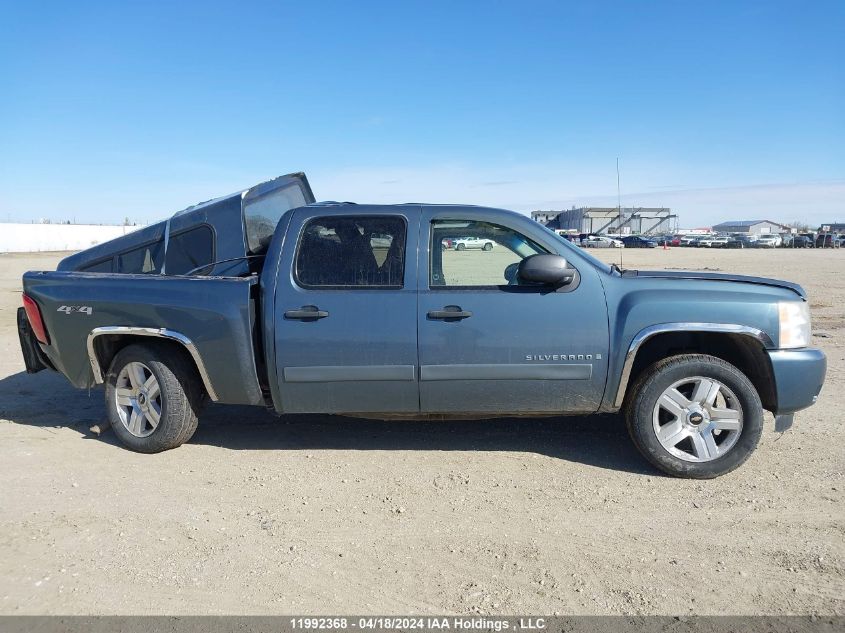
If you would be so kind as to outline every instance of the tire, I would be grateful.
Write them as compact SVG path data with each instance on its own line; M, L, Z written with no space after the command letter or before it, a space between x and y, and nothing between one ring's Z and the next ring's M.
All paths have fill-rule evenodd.
M465 250L466 248L464 244L459 243L456 247L456 250L461 251Z
M652 465L672 476L697 479L709 479L728 473L743 464L757 447L763 428L763 409L758 393L747 377L734 366L716 357L698 354L677 355L660 361L644 371L630 391L626 403L625 414L628 431L637 449ZM695 397L698 390L708 390L708 381L711 389L717 382L719 386L712 406ZM683 408L678 402L690 404L689 408Z
M482 248L483 248L484 251L491 251L493 248L492 244L488 243L485 243Z
M204 399L204 391L194 365L180 349L164 344L135 344L122 349L114 358L106 378L105 398L109 421L117 437L129 449L143 453L155 453L178 447L190 439L197 428L198 418ZM143 387L136 387L143 381Z

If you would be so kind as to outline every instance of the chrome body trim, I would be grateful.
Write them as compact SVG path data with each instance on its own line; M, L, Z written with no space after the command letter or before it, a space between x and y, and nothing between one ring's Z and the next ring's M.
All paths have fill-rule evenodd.
M94 345L97 337L105 335L122 335L143 336L168 339L178 342L189 352L195 363L208 395L213 401L217 401L218 397L208 375L203 361L196 347L189 338L178 332L164 328L155 328L120 326L97 327L90 332L87 338L87 351L96 384L102 384L104 380L103 372Z
M752 337L758 341L766 348L774 348L775 345L770 336L761 330L751 327L737 324L711 323L679 322L677 323L666 323L646 327L636 334L632 340L626 355L615 399L614 406L618 408L622 406L634 361L637 353L642 344L655 335L670 332L711 332L743 335Z
M416 381L416 368L412 365L374 365L372 366L321 366L299 367L285 367L282 372L286 383L312 383L362 381Z
M481 380L588 380L592 378L593 364L534 364L465 364L443 365L422 365L420 371L420 381Z

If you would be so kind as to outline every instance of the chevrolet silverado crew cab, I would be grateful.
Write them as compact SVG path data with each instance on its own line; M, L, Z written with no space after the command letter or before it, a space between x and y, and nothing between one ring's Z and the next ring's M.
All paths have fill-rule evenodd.
M805 292L799 285L771 279L704 272L622 270L608 265L523 215L499 209L450 205L316 203L304 175L293 174L187 209L162 222L66 258L54 272L26 272L18 326L28 372L53 368L80 389L103 383L108 417L118 438L133 451L156 452L177 447L192 437L205 401L270 407L277 413L328 413L390 418L425 418L624 413L630 435L643 456L659 469L679 477L710 478L739 467L755 449L763 429L763 409L773 412L777 431L791 426L793 413L814 403L826 376L826 356L810 346L810 316ZM485 257L467 257L441 245L464 240L495 243Z

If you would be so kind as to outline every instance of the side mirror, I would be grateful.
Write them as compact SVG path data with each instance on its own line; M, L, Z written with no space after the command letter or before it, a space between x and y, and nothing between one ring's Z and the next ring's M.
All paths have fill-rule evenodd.
M542 254L536 254L522 260L519 265L517 276L520 281L544 284L548 285L561 286L571 283L574 277L575 271L569 268L566 259L560 255Z

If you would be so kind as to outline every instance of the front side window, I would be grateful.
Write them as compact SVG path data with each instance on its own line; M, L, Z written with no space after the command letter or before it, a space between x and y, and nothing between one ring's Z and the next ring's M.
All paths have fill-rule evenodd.
M160 272L163 256L163 241L158 241L121 254L117 256L118 272L126 274L156 274Z
M206 266L214 261L214 232L209 226L204 225L170 236L166 256L166 273L172 275L179 275L186 274L202 266ZM207 274L212 268L207 266L205 269L197 271L198 274Z
M351 287L402 288L404 272L406 225L404 218L397 216L327 216L313 219L307 222L301 234L295 262L295 275L298 285L307 288L347 288Z
M496 287L506 285L518 285L516 274L519 263L526 257L548 252L535 242L510 228L482 221L434 220L431 225L431 245L438 245L431 251L429 282L431 287Z

